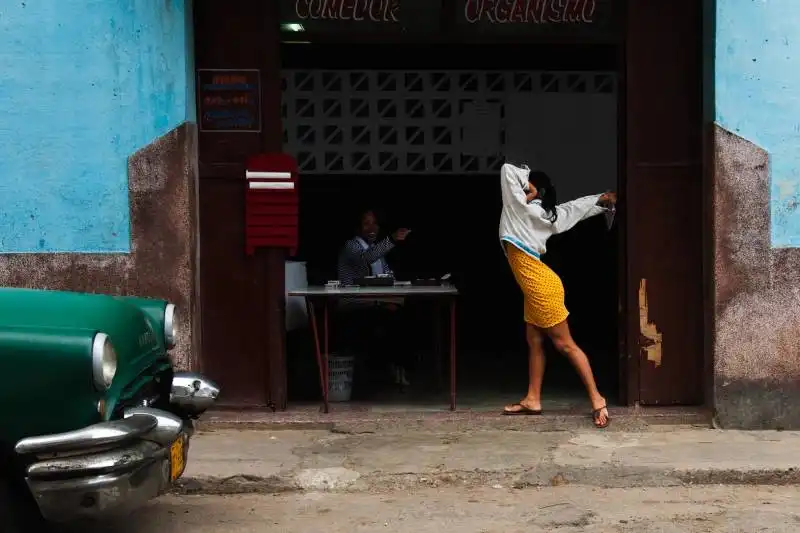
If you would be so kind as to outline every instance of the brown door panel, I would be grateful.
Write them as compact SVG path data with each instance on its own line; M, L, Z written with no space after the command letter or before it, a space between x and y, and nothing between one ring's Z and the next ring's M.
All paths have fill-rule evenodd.
M703 306L701 229L698 222L701 212L701 198L698 192L702 170L700 166L637 169L638 179L629 184L629 272L630 348L633 357L638 357L640 391L638 400L643 404L698 404L703 402L702 374L703 364Z
M626 175L625 198L627 233L627 343L630 389L638 393L638 399L628 398L643 404L700 404L703 400L703 287L702 247L703 225L702 135L701 3L687 0L628 0L626 52Z
M264 293L264 275L254 275L255 261L245 255L244 232L244 179L200 179L200 211L202 336L203 342L201 355L205 372L219 383L225 395L219 399L224 404L261 406L269 404L269 380L264 333L267 317L265 302L252 297L253 293Z

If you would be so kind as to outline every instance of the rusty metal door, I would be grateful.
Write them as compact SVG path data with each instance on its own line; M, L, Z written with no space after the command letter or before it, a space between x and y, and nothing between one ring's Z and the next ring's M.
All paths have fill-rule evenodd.
M644 405L684 405L701 404L703 400L703 377L702 192L702 109L701 2L685 0L628 0L626 54L626 100L627 176L624 201L627 212L627 282L629 391L638 393L638 402Z

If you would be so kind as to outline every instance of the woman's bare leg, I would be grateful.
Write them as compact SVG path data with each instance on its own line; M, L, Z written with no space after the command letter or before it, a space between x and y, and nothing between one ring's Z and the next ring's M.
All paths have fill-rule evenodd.
M520 401L518 405L510 405L505 407L505 411L512 412L519 411L519 404L528 409L536 411L541 410L541 393L545 367L545 357L543 347L543 337L541 331L531 324L526 324L526 336L529 352L529 383L527 395Z
M568 358L579 374L582 381L587 391L593 410L601 409L606 406L606 401L597 388L591 367L587 357L583 351L577 346L572 337L566 320L546 330L545 330L559 352ZM596 425L601 426L605 425L608 419L608 413L607 409L603 409L595 420Z

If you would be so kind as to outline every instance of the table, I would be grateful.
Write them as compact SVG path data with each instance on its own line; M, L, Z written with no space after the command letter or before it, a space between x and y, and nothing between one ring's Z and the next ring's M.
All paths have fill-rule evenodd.
M450 410L454 411L456 407L456 307L459 294L457 288L451 285L429 286L395 285L384 287L354 287L344 286L336 287L316 286L288 291L289 296L303 297L306 302L314 339L315 352L319 370L325 414L329 412L328 394L329 390L329 348L328 344L329 328L329 302L341 299L355 299L396 298L437 299L449 301L450 333L449 359L450 363ZM316 302L322 302L322 342L320 338L315 306Z

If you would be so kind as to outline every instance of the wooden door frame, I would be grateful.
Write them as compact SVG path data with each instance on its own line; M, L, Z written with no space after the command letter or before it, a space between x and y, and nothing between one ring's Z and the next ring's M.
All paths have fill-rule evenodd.
M194 77L198 69L260 69L262 129L257 132L198 132L199 196L209 185L239 188L236 197L226 197L229 218L223 221L240 231L241 245L218 249L199 246L199 271L201 276L210 261L229 261L236 266L230 279L207 277L199 284L200 328L204 339L199 356L204 367L225 366L229 357L247 361L248 365L231 365L232 371L223 377L222 389L239 389L225 394L222 406L241 408L273 406L279 409L286 409L286 378L284 281L286 252L281 249L265 249L252 256L246 256L244 246L244 180L245 162L248 156L280 150L282 134L280 110L279 20L275 2L258 0L203 0L193 7L193 21L195 64ZM227 300L222 303L228 322L211 322L207 310L209 287L219 283L221 279L244 297L238 302ZM200 222L208 215L198 205ZM237 337L236 342L226 340L230 336ZM237 331L243 328L248 332L243 335Z
M625 38L618 46L618 75L618 112L617 116L618 156L618 188L620 203L617 214L618 234L618 300L619 304L618 327L618 370L619 374L618 393L619 404L629 406L639 405L639 358L634 356L629 348L638 342L631 336L634 304L631 300L629 283L630 267L628 249L628 219L625 201L627 195L629 155L627 149L628 118L627 113L627 44ZM622 0L624 15L621 23L627 32L627 0Z
M620 292L625 333L621 338L620 375L620 403L637 407L642 399L642 379L643 365L640 345L641 341L639 318L639 296L634 275L635 262L629 248L631 240L627 201L632 195L633 183L631 179L632 169L638 163L628 146L631 118L629 111L629 73L631 64L628 57L631 29L630 10L632 2L647 2L647 0L619 0L623 5L623 38L620 46L619 85L620 111L619 143L620 149L620 190L622 199L619 212L620 234L620 261L624 263L619 270ZM702 226L696 229L701 232L702 258L702 267L696 280L691 281L702 285L701 315L703 319L702 336L699 340L702 359L696 378L702 384L704 405L709 406L713 369L713 352L710 339L713 325L713 301L710 296L713 283L713 252L708 245L711 238L710 232L713 227L710 222L709 195L713 177L712 159L709 128L702 123L708 117L699 117L698 130L703 127L702 149L697 150L703 167L700 173L703 214L701 218ZM695 36L703 43L707 38L708 26L704 14L696 31L701 32ZM689 158L687 165L699 162ZM703 73L703 85L707 82ZM703 54L699 48L696 53ZM658 96L656 91L652 96Z
M715 221L714 198L714 181L715 157L714 144L716 94L714 81L715 71L716 0L702 0L703 8L701 26L702 59L703 111L703 144L702 155L704 168L702 173L703 187L703 208L704 212L703 223L703 298L704 337L703 341L704 407L713 413L714 405L714 338L715 316L715 257L714 234Z

